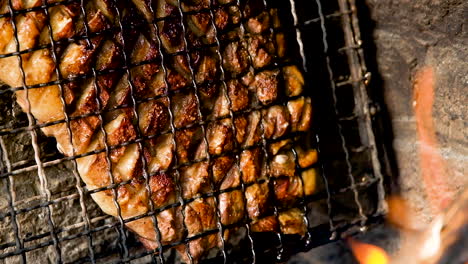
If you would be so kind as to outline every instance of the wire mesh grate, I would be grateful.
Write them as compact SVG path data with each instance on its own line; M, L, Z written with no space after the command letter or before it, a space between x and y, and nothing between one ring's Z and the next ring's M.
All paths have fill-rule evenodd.
M0 261L76 263L116 262L133 263L198 262L201 254L206 262L232 262L285 261L291 254L326 243L368 225L385 212L384 193L379 157L376 148L367 88L370 75L365 67L354 0L314 1L298 0L282 1L254 0L148 1L96 1L110 9L96 9L94 1L38 1L31 3L11 0L0 3L0 25L11 25L15 47L0 47L0 61L18 60L21 79L0 89L0 105L5 112L0 118L0 231ZM257 103L239 107L230 87L266 72L276 72L279 84L286 82L292 67L299 67L305 78L303 91L298 94L281 94L271 102L256 98ZM314 116L311 129L304 131L297 128L279 136L268 135L264 121L270 109L287 109L291 102L307 103L312 97ZM82 53L89 54L89 66L78 69L55 67L50 78L31 82L29 59L39 53L46 54L54 66L64 64L63 55L74 47L83 47ZM62 117L37 122L29 94L57 86ZM77 160L102 156L107 182L98 186L81 181ZM123 216L120 198L133 185L142 186L149 199L144 199L147 211ZM98 146L76 151L74 135L77 123L94 119ZM123 178L114 159L118 152L126 149L138 153L135 165L142 177L141 182ZM152 161L146 147L167 143L172 156L170 166L150 171ZM237 122L258 120L259 140L247 145L238 141ZM117 120L123 111L135 128L122 139L114 139L105 120ZM35 43L29 46L20 36L26 19L43 19L44 26ZM274 176L276 155L271 151L276 145L286 149L281 154L292 159L293 175ZM244 69L234 69L226 61L226 49L237 47L247 42L246 60ZM146 131L140 124L149 121L140 109L150 106L167 118L157 131ZM71 12L76 16L70 23L76 27L73 34L58 35L60 28L50 22L58 17L65 20ZM248 211L257 191L269 195L260 218ZM64 126L66 144L58 151L53 138L44 136L43 131ZM200 190L193 191L186 185L194 169L207 167ZM103 213L90 197L112 196L114 217ZM158 202L157 195L168 195L152 186L154 179L175 179L165 186L173 190L168 201ZM227 166L223 161L233 165L227 174L239 182L221 186L215 166ZM318 150L319 161L303 167L300 157L305 146ZM296 212L302 219L287 223L292 226L300 221L306 228L301 235L289 234L286 218ZM230 218L223 218L222 207L230 197L238 197L239 214L232 210ZM144 224L152 227L155 239L140 238L128 231ZM254 180L250 179L242 167L252 157L261 161ZM234 143L213 148L212 133L217 130ZM189 132L199 144L197 149L186 150L182 137ZM211 220L197 228L190 222L194 214L207 214ZM205 104L215 96L224 108L215 115ZM170 240L165 229L169 217L179 225ZM177 102L183 102L191 121L181 121ZM73 97L73 89L92 94L85 103ZM254 46L259 44L270 60L266 64L259 60ZM203 76L197 69L202 62L216 70ZM279 188L286 188L294 201L285 202L278 192ZM22 112L17 99L23 91L25 95L26 112ZM275 222L269 232L259 232L258 225ZM128 93L118 99L108 87ZM87 106L86 111L69 112L80 103ZM310 184L305 177L315 177L313 191L308 191ZM153 94L143 94L141 86L154 88ZM100 60L99 54L112 54L109 61ZM113 16L113 22L102 27L102 22ZM155 76L151 84L145 83L147 75ZM203 33L196 32L196 27L204 27ZM121 100L112 106L108 100ZM223 25L224 16L232 21ZM183 79L177 72L186 72ZM258 27L260 32L249 32Z

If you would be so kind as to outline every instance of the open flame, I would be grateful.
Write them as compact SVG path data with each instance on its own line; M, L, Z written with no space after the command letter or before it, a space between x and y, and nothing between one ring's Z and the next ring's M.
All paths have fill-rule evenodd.
M349 238L348 242L356 258L360 264L389 264L389 257L385 251L381 248L377 246L370 244L365 243Z
M391 257L382 249L374 245L359 242L353 239L347 240L356 258L360 264L414 263L433 263L442 255L448 241L443 241L443 228L449 216L444 213L455 196L454 191L450 189L447 180L448 171L444 160L440 154L432 114L435 91L435 79L433 67L426 67L421 69L416 73L414 81L413 105L415 114L417 134L419 145L419 151L421 174L427 199L431 207L434 218L430 224L423 224L419 222L413 211L404 199L400 197L392 197L388 198L389 212L387 218L388 222L397 227L401 232L401 250ZM468 188L462 198L468 201ZM463 218L467 219L466 212L460 211Z
M413 104L416 122L416 126L419 143L420 167L427 198L432 208L433 215L440 213L449 203L454 196L447 183L447 170L444 160L439 152L437 139L433 119L432 113L434 101L435 89L435 79L433 67L424 67L416 73L414 82L413 99Z

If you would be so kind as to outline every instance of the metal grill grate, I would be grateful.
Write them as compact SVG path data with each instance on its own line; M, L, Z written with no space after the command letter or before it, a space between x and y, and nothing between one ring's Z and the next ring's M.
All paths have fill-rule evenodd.
M22 71L22 85L18 87L3 87L0 91L0 105L5 112L0 119L0 148L2 155L0 170L0 262L39 262L43 261L85 263L107 262L160 263L177 261L173 248L213 234L219 236L221 243L219 252L214 252L207 262L256 262L267 259L284 261L293 253L323 244L338 238L340 234L361 230L385 212L383 182L372 123L375 111L367 94L367 85L370 76L364 63L354 0L309 1L305 0L275 1L264 0L264 10L277 8L282 23L281 27L269 27L270 34L281 32L286 37L291 55L287 60L276 57L272 68L279 69L286 65L302 65L306 80L304 93L312 98L314 105L313 128L306 133L295 132L273 140L266 138L264 132L260 143L247 147L240 146L235 139L233 150L217 155L210 155L206 131L211 122L229 119L235 135L234 121L236 116L260 111L272 105L254 107L235 113L230 106L228 115L211 119L200 109L200 84L196 82L191 55L192 49L187 36L186 17L198 13L208 13L215 33L215 42L197 48L214 50L214 55L222 62L220 48L224 41L214 22L214 11L220 8L239 7L246 1L227 1L226 5L211 0L209 8L193 11L186 11L179 0L177 7L182 23L184 49L171 53L166 51L158 44L159 57L133 64L126 53L125 33L141 25L125 25L120 13L118 0L113 1L118 22L117 26L94 32L84 23L84 34L61 40L54 40L52 25L47 24L50 43L24 50L20 48L15 17L40 10L48 17L50 9L56 6L79 3L82 17L87 18L85 1L43 1L41 6L17 10L9 0L8 10L0 14L0 19L11 19L16 40L16 52L0 55L0 59L16 56ZM200 120L188 126L201 128L207 154L205 158L186 162L176 161L168 170L176 174L177 188L181 191L180 170L197 162L211 163L220 156L234 155L239 168L241 152L247 149L260 148L266 161L271 161L267 145L288 138L297 144L305 144L318 148L320 161L312 166L319 174L315 193L300 199L296 206L303 212L308 231L304 237L284 234L280 229L275 233L256 233L251 230L252 221L244 214L242 221L229 225L222 225L218 206L220 194L241 190L245 198L246 189L254 184L266 184L272 192L274 180L262 178L246 184L241 178L240 186L221 190L210 181L210 191L188 199L178 192L177 202L158 208L148 199L150 212L126 219L122 217L117 197L117 188L130 182L115 183L112 168L108 169L110 186L90 190L82 184L75 159L104 152L109 165L111 151L135 143L142 149L146 140L169 134L175 135L181 128L175 126L171 103L174 96L191 90L196 98ZM138 123L139 117L135 105L167 98L170 123L169 130L148 137L137 128L137 139L108 147L106 139L104 149L67 157L57 151L51 138L46 138L39 129L57 124L66 123L68 136L72 133L70 121L94 115L101 119L99 130L107 137L102 120L105 114L117 109L130 108ZM102 71L93 67L89 72L65 79L59 69L55 69L57 81L32 85L26 84L21 55L44 49L50 49L54 63L60 61L56 51L63 45L84 40L92 48L92 37L118 33L123 51L123 68ZM64 85L79 80L92 80L96 93L96 104L100 110L101 102L97 81L98 77L111 73L126 74L130 89L130 102L120 106L75 116L67 115ZM182 207L182 215L186 205L200 198L213 199L217 217L216 228L190 236L183 220L183 239L170 243L162 243L156 215L171 208ZM180 90L167 92L159 96L141 99L136 96L132 76L132 68L153 63L160 63L164 76L164 84L169 88L167 62L177 56L184 56L189 65L191 83ZM30 112L23 114L15 102L14 93L58 84L65 116L63 120L37 124ZM126 229L124 224L150 216L157 231L157 247L153 250L145 250ZM117 219L103 214L90 198L90 194L111 190L118 215ZM150 26L157 32L157 41L161 44L160 22L174 18L162 17L153 20ZM219 84L224 94L228 93L224 65L220 63ZM145 158L141 157L146 189L151 196L150 177ZM272 217L278 218L283 208L274 200ZM296 169L301 172L307 169L299 166L296 148L292 147ZM238 233L230 241L225 241L223 234L227 230ZM285 105L295 97L277 100L274 104ZM238 26L243 30L245 21L243 17ZM189 246L185 246L186 252L191 260ZM177 150L177 141L172 137L173 144Z

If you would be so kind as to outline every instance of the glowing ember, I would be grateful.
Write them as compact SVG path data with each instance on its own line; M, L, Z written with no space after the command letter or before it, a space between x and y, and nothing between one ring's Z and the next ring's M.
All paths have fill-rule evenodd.
M374 245L369 244L357 241L353 239L349 238L348 241L354 254L354 255L360 264L389 264L389 257L385 251L379 247Z

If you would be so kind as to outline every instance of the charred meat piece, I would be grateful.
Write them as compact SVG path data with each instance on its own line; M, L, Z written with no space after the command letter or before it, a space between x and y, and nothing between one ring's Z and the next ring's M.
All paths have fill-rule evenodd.
M262 166L263 154L259 147L251 150L245 150L241 153L240 162L240 168L242 172L243 181L246 183L254 182L262 176Z
M181 183L183 191L183 198L191 198L201 193L207 193L210 189L210 178L208 170L208 162L199 162L181 169Z
M283 212L280 213L278 219L279 217L280 228L283 234L296 234L303 235L307 232L307 227L304 221L304 213L300 210L298 208L294 208L287 211Z
M231 108L233 112L243 110L247 108L249 104L249 92L247 88L241 83L238 80L234 79L235 80L231 80L227 83L229 98L231 102Z
M225 69L230 72L234 76L242 73L248 69L249 63L249 55L247 50L243 47L242 43L236 42L231 42L224 48L223 57L223 64Z
M216 208L214 203L214 199L211 197L205 199L201 198L189 203L185 208L185 225L187 228L189 237L199 234L205 231L211 230L216 228L217 217L216 214ZM212 248L218 245L220 239L219 234L213 234L193 240L188 244L190 254L193 258L198 259L206 253ZM187 255L184 259L188 259Z
M169 118L167 106L163 102L155 101L148 101L150 102L145 102L138 106L138 112L141 113L139 117L139 125L140 129L144 135L154 135L159 132L159 133L168 128L168 124Z
M316 190L316 184L317 170L314 168L310 168L310 169L303 171L301 177L302 177L304 194L307 196L312 195Z
M288 66L283 68L283 78L285 83L286 91L286 95L291 97L300 95L302 93L304 84L305 82L303 75L295 65L291 65L293 66Z
M256 220L254 220L251 224L251 230L254 232L268 232L277 231L278 229L278 221L276 217L274 216L269 216Z
M249 38L247 45L249 54L252 60L253 67L257 68L261 68L265 67L271 63L273 59L274 49L273 42L268 39L268 38L261 35L256 35Z
M274 181L274 190L276 199L282 206L287 207L293 205L299 198L303 196L303 188L301 180L299 177L282 177Z
M207 137L209 148L209 153L218 155L225 152L232 150L234 141L231 120L227 118L216 122L211 123L207 130Z
M287 106L291 116L291 123L292 131L306 131L309 129L311 121L312 109L311 102L310 98L301 97L301 98L288 102Z
M195 152L199 147L203 140L203 133L201 127L193 127L177 131L176 131L175 135L175 139L177 147L176 151L179 163L184 163L195 160Z
M276 100L278 96L278 77L279 71L275 70L275 71L266 70L256 75L254 80L251 85L251 89L256 91L257 97L260 102L265 105L269 104Z
M219 208L221 219L222 224L226 225L230 225L239 222L244 216L244 195L239 189L234 191L220 194L219 199Z
M197 100L194 93L190 93L186 94L179 93L173 97L172 111L174 116L174 124L176 128L180 128L185 127L194 123L199 120L199 115L198 111L199 107Z
M269 190L268 183L265 182L260 184L254 184L246 188L246 193L245 193L247 205L247 210L248 214L251 219L256 219L261 217L268 213L269 209L269 197L270 195Z
M277 138L285 135L288 130L290 126L289 118L289 113L285 107L281 106L273 106L263 111L263 122L264 134L266 138Z
M299 139L288 134L310 130L312 109L311 99L303 95L305 81L300 69L296 65L278 66L283 60L290 62L284 34L270 29L280 27L277 10L265 7L262 0L237 1L229 0L165 0L151 1L91 0L83 4L67 1L48 6L48 13L44 12L42 0L20 1L0 1L0 13L7 14L10 7L17 12L14 17L0 15L0 82L15 88L16 101L23 111L31 113L46 136L55 137L58 149L67 157L80 156L76 159L79 174L89 190L97 190L90 195L106 214L123 217L128 228L137 234L143 244L149 249L156 249L160 243L166 245L196 236L186 244L178 246L183 259L197 262L212 249L221 246L221 234L228 240L228 233L201 234L217 228L218 224L233 225L248 220L253 232L281 231L285 234L304 234L306 229L303 219L304 213L294 208L299 198L315 193L317 172L313 165L317 160L317 152L305 146L297 146ZM273 201L282 211L272 216ZM153 217L146 215L152 206L157 209ZM156 241L158 228L161 241ZM55 41L54 49L50 48L51 41ZM180 199L187 200L181 206ZM121 33L120 24L125 25Z
M296 166L294 154L290 151L284 151L286 152L281 152L278 154L272 157L272 161L270 163L270 175L274 177L278 177L282 176L293 177L295 174L296 170Z
M167 134L148 140L145 144L145 155L146 161L148 168L148 172L151 174L155 173L159 171L163 171L168 169L173 160L174 153L173 134Z

